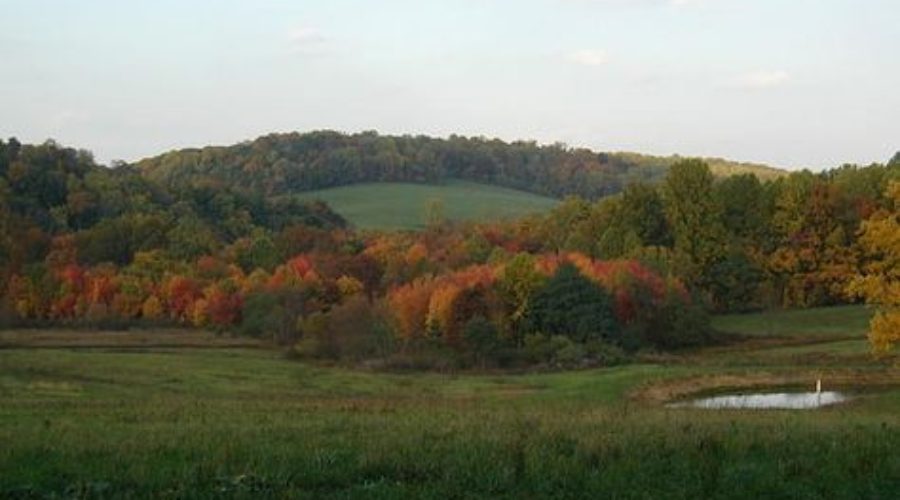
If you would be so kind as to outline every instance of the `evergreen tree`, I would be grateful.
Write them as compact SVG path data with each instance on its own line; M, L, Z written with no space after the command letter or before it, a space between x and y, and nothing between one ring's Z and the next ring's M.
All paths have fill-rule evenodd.
M527 323L532 332L548 335L563 335L580 342L591 340L614 340L619 328L614 316L611 297L599 286L581 274L574 265L567 263L560 266L554 275L535 294L528 314Z

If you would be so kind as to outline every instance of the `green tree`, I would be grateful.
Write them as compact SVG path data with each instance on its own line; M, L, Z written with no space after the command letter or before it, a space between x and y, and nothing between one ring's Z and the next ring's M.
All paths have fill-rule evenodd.
M706 163L700 160L684 160L672 166L662 187L667 217L674 237L674 249L680 273L687 283L705 289L710 285L712 278L711 267L724 256L726 249L726 236L722 221L722 208L713 195L713 177Z
M256 269L263 269L270 272L280 263L281 259L278 250L270 237L261 231L257 231L250 237L242 241L239 241L236 250L236 257L239 264L245 272L251 272Z
M591 207L587 201L577 196L569 196L546 216L539 230L546 248L557 253L565 249L571 249L568 245L574 233L573 229L577 227L589 218Z
M643 183L636 183L628 186L622 193L619 211L620 219L625 226L632 229L641 242L643 246L671 246L671 235L666 217L664 202L658 190L653 187Z
M203 255L210 255L220 246L220 242L213 230L203 221L196 217L189 216L181 218L175 226L167 234L169 252L173 257L184 260L192 260Z
M619 333L619 327L613 314L612 299L606 291L580 273L574 265L566 263L559 267L557 271L534 295L527 319L530 332L548 335L564 335L578 342L584 342L590 340L615 340Z
M716 184L714 189L717 202L722 209L722 223L733 238L738 238L747 243L758 242L767 236L771 219L771 201L757 175L749 174L741 174L722 179Z

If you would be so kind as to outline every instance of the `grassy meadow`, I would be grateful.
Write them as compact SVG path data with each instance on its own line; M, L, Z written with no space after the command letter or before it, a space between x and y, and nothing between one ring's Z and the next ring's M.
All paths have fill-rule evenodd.
M557 204L558 200L518 190L459 180L449 180L439 185L403 183L365 183L299 193L295 196L305 199L316 199L324 201L334 210L358 228L386 230L403 229L420 229L426 226L427 207L438 200L442 205L443 216L449 220L463 220L484 221L514 218L550 210Z
M844 338L860 338L866 334L872 313L869 309L856 305L847 305L824 308L820 308L768 311L756 314L734 314L715 317L712 325L720 330L743 335L762 338L768 337L795 338L802 340L832 340Z
M188 346L174 346L166 336L154 344L154 331L125 333L94 348L83 339L91 333L43 332L39 345L27 344L27 332L5 335L0 360L0 497L21 498L47 497L106 498L138 497L199 498L319 497L346 498L534 498L893 498L900 489L900 376L896 357L873 361L856 326L865 309L814 309L803 321L790 313L717 318L719 328L768 338L666 356L644 355L631 365L592 370L551 373L394 374L306 364L267 348L228 345L210 334L207 348L198 348L198 333ZM710 411L666 408L666 400L725 388L810 387L818 376L829 389L847 390L857 396L850 403L815 411ZM754 324L774 325L770 333L753 329ZM817 319L831 327L828 331L810 327Z

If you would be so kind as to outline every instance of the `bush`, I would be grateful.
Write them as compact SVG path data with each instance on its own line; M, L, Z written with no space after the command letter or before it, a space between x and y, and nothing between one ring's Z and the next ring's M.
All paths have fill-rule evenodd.
M621 349L606 342L596 340L585 343L579 343L566 336L560 335L551 336L536 334L525 335L522 355L525 361L534 364L546 364L558 367L574 367L588 365L611 365L623 362L627 358Z
M302 338L295 347L298 353L305 356L321 359L360 361L375 357L385 357L392 348L389 332L382 315L361 294L347 298L345 302L334 307L327 313L314 313L299 323L299 329L302 333Z
M558 366L569 367L574 366L582 362L585 358L587 352L583 345L573 342L570 338L559 336L551 338L551 344L556 339L561 339L555 352L553 358L554 363Z
M405 344L402 350L389 355L385 361L385 367L392 370L403 371L436 371L445 373L454 372L462 368L464 364L457 352L452 350L442 343L432 339L419 339Z
M592 341L585 344L585 348L590 359L597 364L604 366L612 366L624 363L627 359L627 355L623 349L615 345L600 341Z
M254 337L269 337L277 343L285 344L293 340L296 336L297 311L303 310L297 305L303 303L303 299L298 293L287 291L285 292L262 292L251 294L245 299L241 322L237 328L238 334Z
M463 327L462 332L467 349L471 354L473 359L473 363L483 367L498 363L498 356L503 349L504 345L495 326L483 316L479 315L468 320Z
M670 349L700 345L709 342L711 330L708 316L705 311L689 298L678 293L670 292L663 303L659 306L650 320L646 333L650 344L661 349Z
M554 352L553 347L548 336L540 334L526 334L523 339L523 346L522 351L524 359L530 363L546 363L551 360Z

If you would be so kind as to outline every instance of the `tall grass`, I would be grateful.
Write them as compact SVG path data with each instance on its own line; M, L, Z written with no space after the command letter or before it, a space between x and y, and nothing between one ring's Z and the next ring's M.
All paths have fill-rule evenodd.
M848 406L813 412L698 412L630 402L626 393L640 384L692 370L676 366L632 366L581 372L516 376L503 375L465 376L372 374L307 366L258 350L181 350L131 353L90 350L0 350L0 497L62 496L108 498L134 497L253 498L264 496L393 498L398 497L470 498L474 497L759 498L890 498L898 491L900 390L860 398Z

